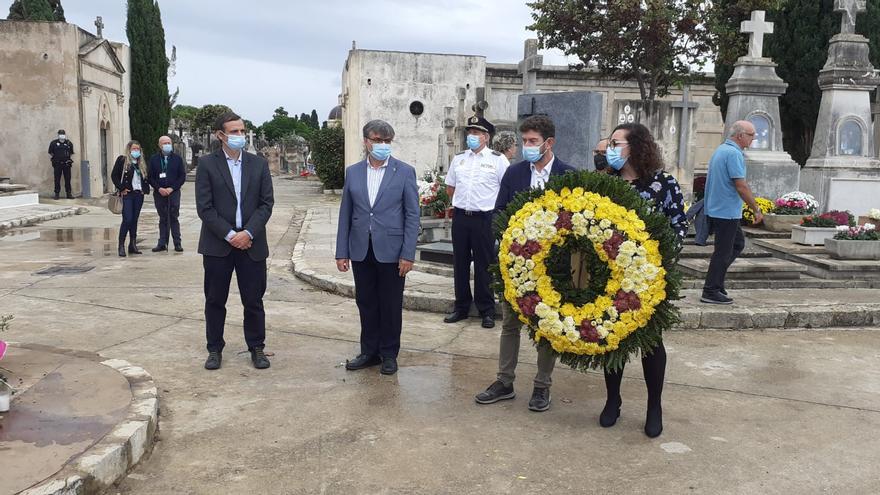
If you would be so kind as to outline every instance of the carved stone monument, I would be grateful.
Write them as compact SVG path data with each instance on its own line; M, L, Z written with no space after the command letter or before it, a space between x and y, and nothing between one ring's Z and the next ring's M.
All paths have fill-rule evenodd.
M523 79L523 93L526 94L537 92L537 72L543 67L543 56L538 54L538 39L526 39L524 45L524 58L518 65L518 73L522 75Z
M828 59L819 76L818 83L823 92L811 155L801 174L801 189L815 196L824 211L841 203L838 193L832 194L832 179L859 179L863 185L862 190L872 190L871 198L865 198L866 202L876 201L880 194L880 161L876 158L874 133L872 127L870 92L880 84L880 79L869 59L869 46L867 38L854 33L856 16L865 10L866 0L835 0L835 11L842 13L841 32L833 37L830 42ZM852 205L856 214L862 213L860 205Z
M726 86L729 101L725 124L725 137L736 120L748 120L755 126L756 135L751 147L744 152L749 183L756 195L772 199L799 188L800 167L783 148L781 124L778 97L785 93L787 85L776 73L776 65L771 59L763 57L763 35L773 33L773 23L765 22L765 11L752 11L750 20L741 22L741 32L750 34L749 52L737 60L733 74Z

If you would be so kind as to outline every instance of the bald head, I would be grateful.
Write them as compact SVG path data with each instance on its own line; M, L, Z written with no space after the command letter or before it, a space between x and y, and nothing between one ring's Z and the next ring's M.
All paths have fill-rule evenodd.
M166 155L170 155L173 151L172 140L169 136L164 136L164 135L159 138L158 142L159 148L162 152L162 153Z
M744 149L749 147L754 139L756 133L754 125L750 122L745 120L741 120L736 122L730 127L729 138L732 140Z
M172 140L169 136L165 135L164 135L159 138L158 143L160 147L164 144L172 144Z

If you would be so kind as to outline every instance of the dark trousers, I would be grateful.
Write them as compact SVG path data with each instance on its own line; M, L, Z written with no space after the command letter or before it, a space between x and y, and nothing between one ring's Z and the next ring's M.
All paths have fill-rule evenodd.
M235 272L242 304L244 308L243 323L245 340L249 350L264 346L265 336L265 317L263 298L267 283L267 268L266 261L253 261L245 251L233 248L230 254L223 257L203 256L206 330L207 347L208 351L222 351L225 345L223 336L226 317L226 305L233 271Z
M54 192L57 196L61 190L61 178L64 177L65 190L67 195L71 195L72 188L71 187L71 172L72 164L53 164L54 186Z
M494 240L492 234L492 213L466 215L464 210L456 208L452 224L452 233L454 265L455 311L468 313L473 301L482 316L494 316L495 302L490 285L491 279L489 267L494 257ZM470 284L470 265L473 260L474 266L474 290L472 295Z
M648 409L661 406L662 392L665 375L665 371L667 360L667 356L665 347L662 342L658 346L654 348L651 354L643 354L642 359L643 372L648 394ZM623 367L616 372L610 372L606 369L604 372L607 396L607 401L614 401L620 398L620 388L623 376Z
M703 292L707 294L718 294L724 287L726 274L729 267L741 253L745 246L745 241L739 219L722 219L709 217L709 223L714 232L714 248L704 285Z
M163 196L157 192L154 195L154 201L159 219L159 235L158 246L167 246L169 238L169 230L175 246L181 246L181 235L180 230L179 217L181 194L179 190L176 190L168 196Z
M131 191L122 198L123 209L122 207L122 221L119 234L119 243L123 245L127 234L129 237L129 245L132 246L136 245L139 216L144 202L144 194L138 191Z
M366 257L363 261L352 261L352 267L355 285L356 301L359 310L361 326L361 355L397 358L399 352L402 326L402 309L405 278L399 276L398 263L383 263L376 261L371 242Z

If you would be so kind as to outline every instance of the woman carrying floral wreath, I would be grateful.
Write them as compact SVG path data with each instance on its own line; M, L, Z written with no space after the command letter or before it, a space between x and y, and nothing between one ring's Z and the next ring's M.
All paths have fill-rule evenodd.
M609 140L607 155L609 167L624 180L630 183L643 199L653 201L654 209L667 217L677 237L677 246L679 250L688 227L681 188L673 176L663 171L664 166L659 148L649 130L643 124L629 123L616 127ZM651 353L642 352L642 364L648 395L646 420L644 430L646 435L653 438L662 433L662 415L661 398L666 365L666 350L661 340ZM614 426L620 414L621 403L620 388L623 375L623 365L615 371L604 370L607 395L606 403L600 417L600 425L604 427Z

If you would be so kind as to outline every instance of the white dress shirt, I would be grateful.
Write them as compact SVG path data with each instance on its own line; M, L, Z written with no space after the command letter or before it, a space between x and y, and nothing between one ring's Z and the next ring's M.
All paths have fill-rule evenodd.
M551 173L552 166L555 160L555 156L553 156L549 162L545 165L541 171L538 171L534 163L530 163L531 175L530 187L533 189L544 189L545 184L549 181Z
M468 211L490 211L494 209L497 196L503 176L508 166L508 161L504 156L485 147L478 154L469 149L456 155L451 162L445 181L446 185L455 188L453 199L453 206Z
M132 174L132 178L131 182L132 186L132 190L141 191L143 190L141 174L140 173L140 169L137 164L129 164L133 169Z
M372 165L368 158L367 163L367 182L370 207L374 206L377 195L388 165L388 159L386 159L382 165L377 168Z
M223 149L232 179L237 202L235 226L236 229L242 229L241 193L242 162L244 151L240 151L239 157L235 159L229 156L225 149ZM227 241L231 240L236 234L236 230L231 230L226 237ZM249 231L245 231L250 236L253 240L253 236Z

